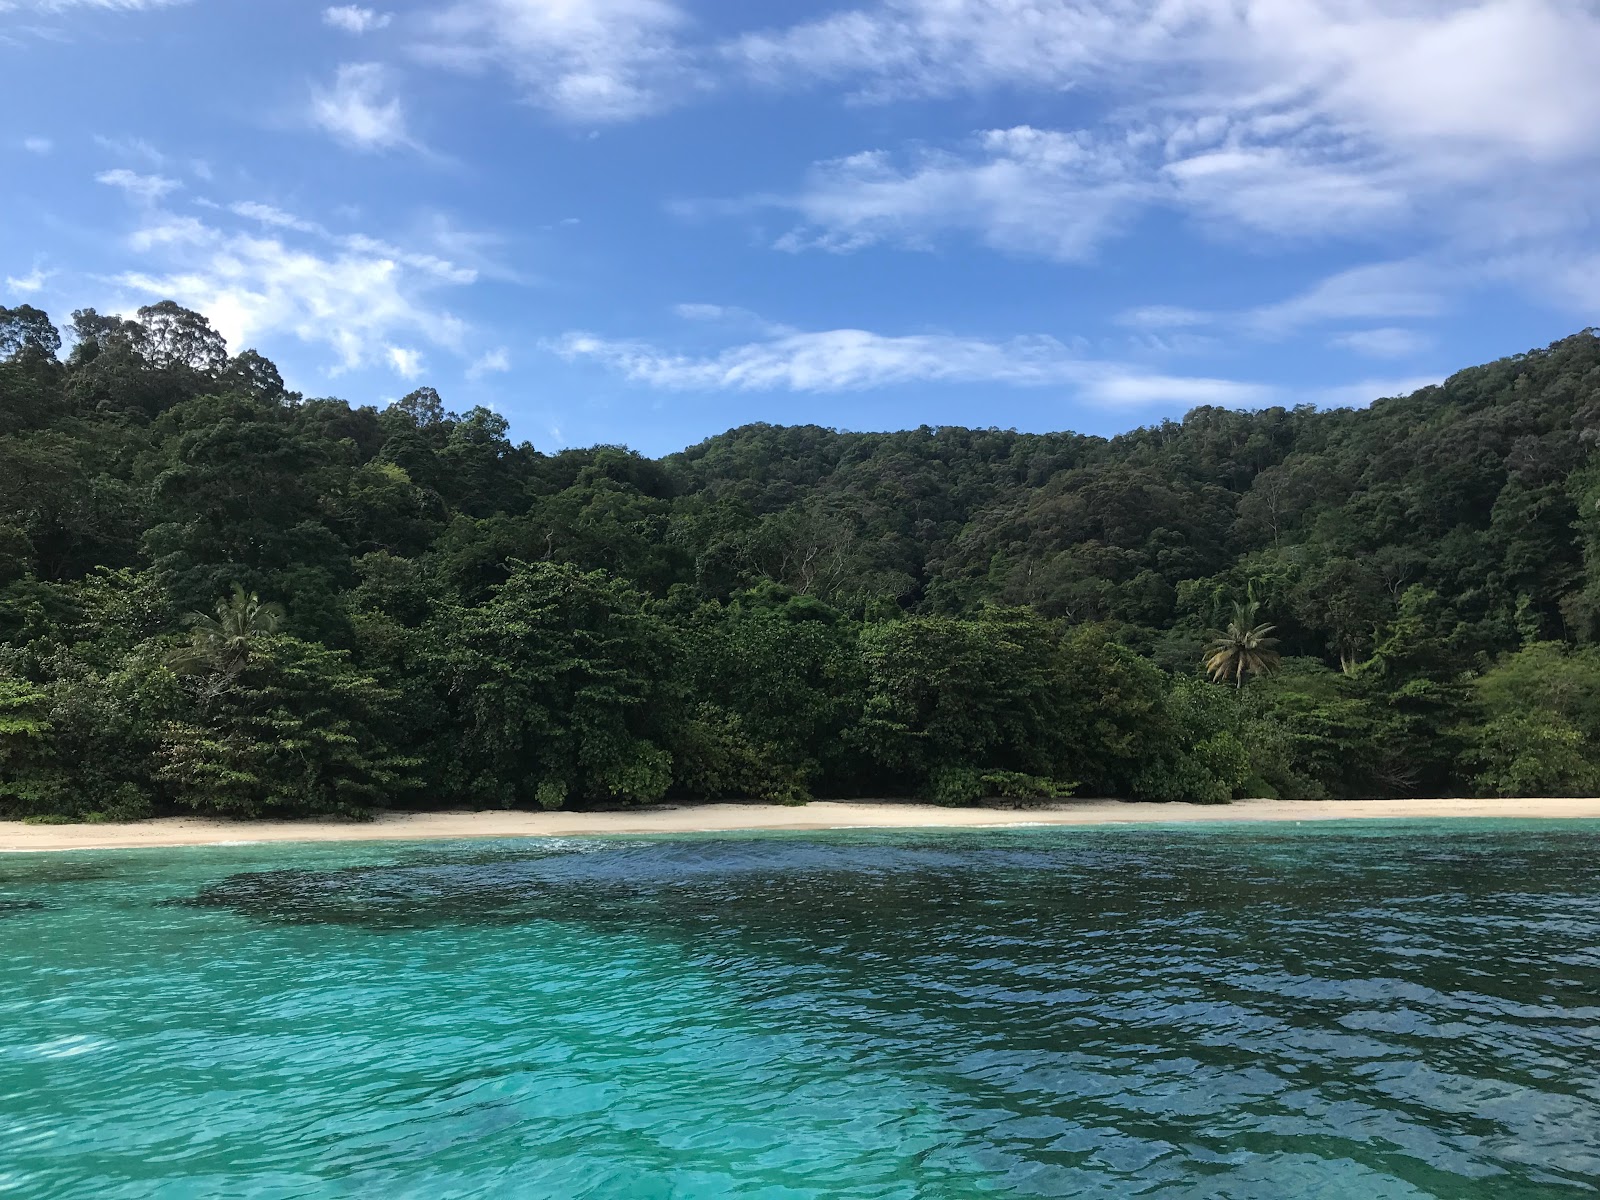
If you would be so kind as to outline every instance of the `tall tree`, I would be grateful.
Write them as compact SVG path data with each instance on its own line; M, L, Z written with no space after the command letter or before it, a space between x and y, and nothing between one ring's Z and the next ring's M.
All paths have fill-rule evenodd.
M1278 639L1270 636L1275 628L1271 623L1257 623L1259 604L1252 600L1244 603L1236 603L1232 618L1226 628L1216 634L1207 651L1205 668L1215 682L1232 680L1236 689L1241 687L1246 675L1257 676L1268 674L1277 669L1279 658L1277 650Z
M184 622L190 628L190 641L171 655L169 661L180 673L191 674L212 671L227 676L234 676L248 664L253 646L263 637L279 631L284 617L283 606L274 602L263 602L255 592L246 592L242 585L235 584L231 595L218 601L214 616L198 612L190 613Z

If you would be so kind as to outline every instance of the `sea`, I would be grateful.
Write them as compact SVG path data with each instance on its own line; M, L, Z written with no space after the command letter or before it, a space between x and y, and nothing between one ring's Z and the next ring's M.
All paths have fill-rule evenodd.
M1457 820L597 837L495 841L258 845L0 855L0 1197L101 1200L550 1197L693 1198L1159 1197L1163 1200L1548 1200L1600 1196L1600 822Z

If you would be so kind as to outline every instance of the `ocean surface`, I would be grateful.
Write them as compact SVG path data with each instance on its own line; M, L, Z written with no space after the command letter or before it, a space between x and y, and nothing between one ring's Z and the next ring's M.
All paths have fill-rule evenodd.
M1404 822L1367 824L888 832L217 848L0 856L0 1197L77 1198L821 1197L1532 1198L1600 1196L1600 822Z

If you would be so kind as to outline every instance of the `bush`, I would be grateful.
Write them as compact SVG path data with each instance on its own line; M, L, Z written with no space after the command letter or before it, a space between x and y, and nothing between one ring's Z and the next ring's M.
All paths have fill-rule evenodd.
M1235 731L1240 718L1236 695L1231 690L1188 677L1176 677L1163 705L1164 736L1154 740L1145 761L1133 777L1133 792L1137 798L1161 802L1227 803L1241 793L1253 775L1250 755Z
M1009 799L1039 801L1065 799L1071 795L1076 784L1018 772L964 768L944 768L934 773L930 783L930 796L935 803L948 806L960 806L993 799Z
M744 716L712 704L701 704L676 732L674 740L673 791L689 799L749 798L784 804L802 804L810 799L801 768L784 760L779 750L751 735Z
M1480 768L1474 782L1481 793L1498 796L1588 796L1600 793L1600 757L1581 731L1556 714L1538 711L1503 715L1474 730L1466 759Z

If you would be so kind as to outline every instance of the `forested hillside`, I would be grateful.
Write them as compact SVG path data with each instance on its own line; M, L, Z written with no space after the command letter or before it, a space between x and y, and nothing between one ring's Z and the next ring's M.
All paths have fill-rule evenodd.
M546 453L509 439L506 420L484 408L456 415L427 387L382 410L288 393L272 364L250 350L233 357L203 317L165 302L129 321L78 311L64 340L45 314L24 305L0 317L0 815L124 817L169 810L247 814L361 811L374 806L595 805L696 797L1095 795L1216 801L1239 795L1564 794L1600 790L1600 342L1591 330L1363 410L1209 409L1112 439L937 427L881 435L748 425L659 461L614 446Z

